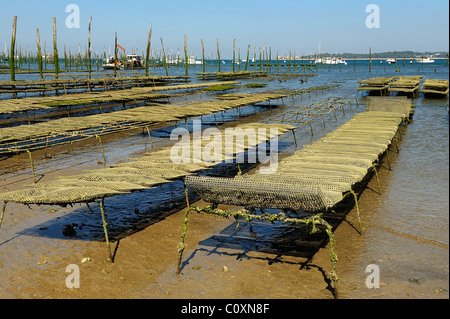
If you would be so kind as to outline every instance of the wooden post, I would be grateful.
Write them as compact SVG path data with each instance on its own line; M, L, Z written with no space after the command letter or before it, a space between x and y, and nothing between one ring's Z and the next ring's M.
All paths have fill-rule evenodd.
M220 52L219 47L219 40L217 37L217 53L218 65L219 63L218 68L218 72L220 72L221 68Z
M114 261L114 257L111 251L109 238L107 230L107 223L105 218L104 207L104 198L102 198L102 199L98 201L100 208L101 216L102 220L102 224L104 232L106 244L108 252L108 262L109 260L112 264ZM95 213L94 212L87 201L86 204L89 210L93 213Z
M65 71L68 71L68 61L67 56L66 47L65 45L63 46L64 50L64 67Z
M395 72L397 72L398 71L397 64L396 51L394 51L394 55L395 67Z
M91 28L92 16L91 16L89 21L88 32L88 69L89 79L91 79ZM91 91L91 89L88 90Z
M233 42L233 58L232 62L233 66L233 72L235 72L235 40L237 39L234 39Z
M33 182L35 185L37 181L36 180L35 174L34 165L31 152L27 149L26 152L27 152L29 156L30 164L32 172L33 178Z
M16 34L17 20L17 16L14 16L13 21L13 25L11 42L10 55L9 60L11 75L11 81L15 81L15 46Z
M202 39L201 38L202 48L202 59L203 73L205 73L205 56L204 47L204 43Z
M289 71L291 71L291 51L289 51L289 55L288 66Z
M152 27L151 27L148 33L148 39L146 53L145 70L145 75L148 76L149 76L149 65L150 49L151 43Z
M369 74L371 71L371 47L369 47Z
M187 36L185 33L184 38L184 44L185 60L185 75L187 78L188 74L188 67L189 61L188 61L187 44Z
M11 77L11 81L15 81L15 46L16 34L17 20L17 16L14 16L13 21L13 25L11 43L10 53L9 60ZM18 93L14 92L14 98L17 98L17 94ZM14 89L15 91L15 87L14 85Z
M245 66L245 71L247 71L248 60L249 58L250 44L248 45L247 54Z
M117 75L117 62L118 58L117 53L117 32L115 32L115 38L114 55L114 77L118 76Z
M4 214L6 210L7 201L5 201L3 205L2 211L0 217L0 229L1 227L4 216Z
M262 60L261 51L261 46L259 49L259 59L260 73L262 70L262 62L263 64Z
M59 67L59 61L57 45L57 41L56 24L56 19L57 18L53 17L53 36L54 54L54 59L55 75L55 79L58 79Z
M41 80L44 80L43 75L43 61L42 57L40 41L39 28L36 29L37 37L37 38L38 58L38 62L39 72Z
M162 37L160 38L162 47L163 59L163 64L165 69L166 75L167 77L168 75L167 64L165 51L164 48L163 41Z
M254 70L256 73L256 46L255 44L254 54L253 58L254 64Z
M279 57L278 59L279 53L277 49L276 65L277 63L277 71L279 71Z
M103 146L101 138L99 135L95 135L96 138L99 142L101 148L103 159L103 166L106 167L106 159Z
M269 47L269 63L268 72L271 72L272 63L271 52L271 47Z

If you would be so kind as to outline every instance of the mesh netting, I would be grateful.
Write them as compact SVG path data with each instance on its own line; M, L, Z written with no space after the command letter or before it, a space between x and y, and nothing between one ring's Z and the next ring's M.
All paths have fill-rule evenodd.
M289 160L280 162L279 165L283 165L288 162L291 165L295 165L295 163L302 163L300 162L307 163L309 162L314 163L325 163L339 165L341 164L364 168L368 168L372 166L372 161L365 159L361 159L349 157L329 156L331 155L325 156L311 156L306 154L302 156L300 155L294 155L293 158L289 158Z
M52 180L54 181L43 182L38 184L34 184L26 185L26 187L35 188L64 188L71 187L69 188L82 187L89 187L96 188L109 189L117 191L128 192L139 190L147 189L148 187L133 183L116 181L94 181L75 179L67 179L69 180L62 179Z
M179 163L179 164L164 162L166 163L157 163L149 161L133 161L135 162L123 163L109 166L112 168L118 167L125 168L130 168L159 170L179 170L187 172L196 172L205 169L202 165Z
M108 174L105 172L104 174L100 174L92 173L70 176L65 176L60 179L67 179L84 181L105 182L123 182L128 183L135 184L147 187L151 187L165 183L171 182L163 178L153 176L153 177L137 175L132 175L116 174L112 173Z
M301 185L287 181L275 180L260 180L256 183L253 179L209 177L189 176L185 179L186 185L193 189L197 193L206 201L213 203L219 203L250 207L260 207L278 209L305 210L306 211L320 211L327 208L326 200L323 193L315 183Z
M90 202L98 199L126 193L125 192L121 192L110 189L105 189L93 187L65 187L56 189L50 188L34 188L26 189L0 194L0 200L6 202L16 202L26 204L39 204L62 205L83 202Z
M86 172L97 174L99 176L104 175L102 174L108 175L112 174L125 175L138 175L150 177L157 177L167 179L175 179L186 175L191 173L181 170L173 169L152 169L144 168L122 167L113 167L115 168L110 168L90 170L86 170Z
M265 175L253 174L255 175L249 175L239 176L235 178L245 178L258 184L260 180L266 180L288 182L294 183L300 185L307 186L312 184L317 186L323 191L329 191L341 193L351 190L351 184L344 182L337 182L329 180L325 178L322 179L314 177L313 175L289 174L278 174L269 176Z

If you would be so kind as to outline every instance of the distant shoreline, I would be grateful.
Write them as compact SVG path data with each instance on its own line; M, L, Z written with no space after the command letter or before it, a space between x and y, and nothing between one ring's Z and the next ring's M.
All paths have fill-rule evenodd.
M413 60L421 57L405 57L407 58L402 57L398 57L397 60L397 61L401 61L405 59L406 60ZM390 57L392 58L371 58L371 60L379 60L394 59L394 57ZM448 58L443 57L434 57L431 59L438 60L444 60ZM369 58L357 58L354 60L369 60ZM353 60L353 58L342 58L348 60Z
M339 57L345 60L381 60L394 59L394 57L387 57L379 58L381 57L364 58L360 57L356 58L350 57L344 58L346 57ZM397 61L408 60L414 60L421 57L397 57ZM298 61L316 60L313 57L309 58L304 57L303 59L299 57L296 57L295 59L296 63ZM432 57L432 59L437 60L445 60L448 58L444 57ZM283 57L279 57L279 60L287 60L290 58ZM291 57L291 61L295 61L293 57Z

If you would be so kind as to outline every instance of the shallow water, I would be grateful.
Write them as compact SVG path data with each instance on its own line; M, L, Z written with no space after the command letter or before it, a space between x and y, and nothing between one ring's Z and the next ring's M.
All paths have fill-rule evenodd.
M337 244L352 258L347 263L343 277L351 278L346 282L343 278L344 298L448 298L449 190L449 126L448 99L430 99L419 97L412 100L416 107L413 122L408 125L399 143L400 153L392 158L391 169L382 175L382 196L366 190L361 198L361 206L366 232L355 241L345 242L346 233L339 237L344 239ZM248 115L250 120L260 120L284 111L329 97L355 96L359 80L377 76L422 75L426 78L449 79L449 71L443 60L431 65L400 65L400 72L395 72L395 66L374 63L369 74L367 61L349 61L347 66L325 66L318 69L318 76L305 78L303 82L298 79L276 79L268 81L268 86L260 89L239 89L239 93L284 88L299 89L332 83L341 84L338 88L284 100L284 107L271 111L259 107L255 116L253 107L242 108L241 116ZM36 238L62 240L88 240L101 238L103 234L99 213L95 218L86 207L78 205L72 208L34 207L30 210L13 205L14 216L6 215L0 234L0 247L21 247L20 241ZM165 212L170 212L185 203L182 183L171 183L155 189L107 199L107 216L112 235L126 234L134 228L154 222ZM237 249L294 255L314 256L314 243L324 241L322 236L304 241L305 230L294 231L282 225L271 226L255 223L253 227L232 225L215 236L201 243L204 247L220 245ZM49 160L37 160L37 174L47 178L60 174L78 173L85 169L101 167L97 162L102 159L97 144L88 142L76 149L68 147ZM321 119L314 123L312 136L309 127L296 131L297 148L310 143L349 120L355 112L364 112L365 93L359 92L359 104L338 112L336 118L330 113L324 128ZM126 161L130 157L149 150L148 137L142 134L125 134L119 139L103 140L109 164ZM7 191L31 182L26 155L2 163L2 191ZM367 274L364 268L369 264L377 264L380 268L381 289L367 289L364 285ZM166 128L151 132L156 145L166 145L170 130ZM280 138L286 154L296 149L291 134ZM20 267L20 251L1 254L4 266L12 259ZM67 224L77 224L77 234L70 238L63 237L61 230ZM238 120L236 111L229 111L223 116L217 116L218 122ZM169 75L184 75L184 68L169 68ZM211 126L216 125L213 116L204 116L204 122ZM195 72L201 72L201 67L190 68L195 83ZM241 80L245 83L266 81L261 79ZM193 98L207 98L214 95L208 93ZM222 70L232 71L228 63ZM162 75L164 70L150 70ZM29 75L17 75L24 78L33 78ZM216 72L215 67L206 71ZM178 98L189 100L190 96Z

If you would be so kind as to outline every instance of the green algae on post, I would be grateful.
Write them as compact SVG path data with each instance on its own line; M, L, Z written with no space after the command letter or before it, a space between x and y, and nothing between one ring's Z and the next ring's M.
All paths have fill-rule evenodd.
M118 59L117 48L117 32L115 32L115 37L114 54L114 77L118 76L117 75L117 63Z
M247 55L245 65L245 71L247 71L248 62L250 49L250 45L249 43L247 51Z
M150 49L151 43L152 27L151 27L148 33L148 37L146 53L145 70L145 75L148 76L149 76L149 67Z
M11 81L15 81L15 46L16 36L17 20L17 16L14 16L13 21L13 26L12 33L11 44L9 60L11 77Z
M15 48L16 34L17 20L17 16L14 16L13 21L13 26L11 42L10 55L9 60L11 77L11 81L15 81ZM14 94L14 98L17 98L17 94L15 92Z
M56 19L54 16L53 21L53 38L54 54L53 58L54 60L55 78L56 79L58 79L59 67L59 61L57 45L57 40L56 23Z
M221 66L220 53L219 44L219 40L217 37L217 51L218 67L218 72L222 71L221 70Z
M201 39L202 47L202 61L203 73L205 73L205 57L204 46L203 39Z
M185 61L185 75L187 78L188 74L188 67L189 61L188 61L187 44L187 35L184 35L184 45Z
M167 67L166 54L164 48L163 41L162 37L160 38L161 42L162 50L163 58L162 56L163 62L163 63L165 70L166 76L168 76L168 71Z
M234 39L233 42L233 55L232 62L233 72L235 72L235 43L236 39Z
M91 16L89 21L88 32L88 68L88 74L90 80L91 78L91 50L92 52L91 45L91 28L92 16ZM88 90L91 91L91 89Z

